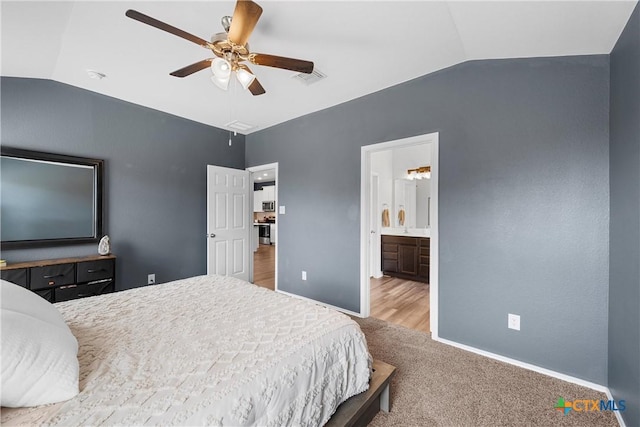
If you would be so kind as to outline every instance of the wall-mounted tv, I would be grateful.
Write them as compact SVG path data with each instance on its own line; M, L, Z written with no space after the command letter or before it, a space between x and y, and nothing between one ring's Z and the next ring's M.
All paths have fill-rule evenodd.
M2 249L97 242L102 236L103 174L103 160L93 159L5 147L0 147L0 236Z

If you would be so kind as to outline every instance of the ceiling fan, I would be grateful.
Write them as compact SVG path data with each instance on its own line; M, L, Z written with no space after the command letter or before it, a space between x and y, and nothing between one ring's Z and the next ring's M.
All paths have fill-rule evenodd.
M209 67L213 71L212 81L223 90L227 90L233 72L244 89L248 89L254 96L264 94L265 90L250 69L244 62L294 71L309 74L313 72L314 62L278 56L251 52L249 48L248 40L262 13L263 9L257 4L250 0L238 0L232 17L226 16L221 19L225 32L214 34L209 42L208 41L134 10L127 10L125 16L172 34L197 44L212 51L216 57L202 60L170 73L170 75L177 77L185 77Z

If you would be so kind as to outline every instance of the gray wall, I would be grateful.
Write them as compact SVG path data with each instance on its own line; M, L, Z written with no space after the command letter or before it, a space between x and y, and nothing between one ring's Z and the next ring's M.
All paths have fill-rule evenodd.
M228 147L228 132L212 127L52 81L2 77L1 82L1 144L9 146L86 157L105 159L105 233L110 235L113 253L117 256L117 288L122 289L146 285L148 273L155 273L157 283L206 273L206 164L240 168L244 167L244 137L238 137L232 147ZM2 257L10 262L84 255L98 253L97 244L74 246L2 251Z
M610 181L611 203L610 238L609 329L609 387L615 399L627 400L627 408L622 414L628 426L640 426L640 6L636 6L635 10L610 56L611 82L610 111Z
M286 205L286 215L279 216L279 285L280 289L355 311L359 311L360 148L365 145L432 132L440 132L440 306L439 336L601 384L607 384L607 320L609 213L608 130L609 58L600 56L483 61L469 62L246 136L246 166L279 162L279 205ZM507 330L508 312L521 314L522 331ZM300 281L301 269L308 272L308 282Z

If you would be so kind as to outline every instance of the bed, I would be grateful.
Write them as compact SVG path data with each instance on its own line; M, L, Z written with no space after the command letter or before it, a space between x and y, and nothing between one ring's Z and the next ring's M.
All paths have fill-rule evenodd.
M324 425L341 402L368 389L372 365L365 338L357 324L347 316L321 306L273 292L234 278L215 276L200 276L173 282L55 304L78 342L79 394L64 402L27 408L3 408L0 420L3 425L302 425Z

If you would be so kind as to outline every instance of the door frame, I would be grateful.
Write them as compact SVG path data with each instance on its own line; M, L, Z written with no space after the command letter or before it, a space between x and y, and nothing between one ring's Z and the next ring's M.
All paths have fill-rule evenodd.
M275 169L275 202L279 201L278 193L279 189L278 162L260 165L245 168L250 172L250 207L253 208L253 203L254 173L272 169ZM278 203L276 203L275 211L276 223L275 238L276 236L275 261L275 268L274 287L275 291L278 291L278 256L280 241L278 237L280 226L278 218L279 214L279 210ZM254 269L253 250L250 246L249 250L250 282L254 283ZM253 223L253 209L252 208L248 219L252 225Z
M361 148L361 209L360 276L360 317L370 317L370 278L369 274L370 260L369 242L371 226L370 221L370 196L371 154L375 152L430 143L431 145L431 203L430 268L429 280L430 288L430 326L432 339L438 338L439 270L438 193L439 161L439 132L426 134L363 146Z
M379 200L380 196L379 185L380 177L378 173L372 172L370 175L370 199L369 203L370 209L370 217L374 222L369 229L375 233L369 233L377 237L370 240L370 253L374 253L374 243L376 243L378 248L377 253L378 255L380 252L380 248L381 238L380 234L381 228L381 222L379 217L371 215L371 207L379 205ZM369 275L375 278L380 278L383 276L380 256L372 260L370 256L369 263L370 261L370 268ZM378 218L375 220L372 218Z

